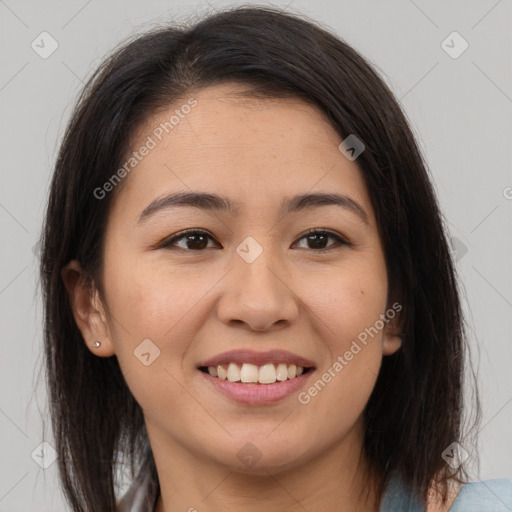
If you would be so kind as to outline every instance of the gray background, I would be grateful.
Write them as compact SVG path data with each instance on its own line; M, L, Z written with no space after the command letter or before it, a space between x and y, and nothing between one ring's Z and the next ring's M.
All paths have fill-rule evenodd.
M480 449L481 479L512 477L512 338L512 233L512 181L511 162L512 122L512 4L510 0L455 1L395 0L386 2L321 0L317 1L288 0L271 4L308 15L333 29L373 63L400 100L415 131L430 168L451 235L455 240L457 264L467 297L465 307L472 333L471 340L483 402L483 414ZM43 436L45 412L44 378L36 372L41 359L41 304L37 287L37 243L49 180L57 149L79 89L104 55L128 35L167 21L184 19L237 3L211 1L194 3L151 0L101 2L97 0L47 1L0 0L0 40L2 45L0 75L1 153L0 223L2 238L0 269L1 347L0 432L0 512L66 510L58 489L55 463L43 470L36 462ZM59 43L56 51L44 60L30 46L46 30ZM453 59L440 44L455 30L470 44L466 51ZM461 49L460 42L447 40L453 51ZM45 457L48 461L52 451L47 449ZM46 416L46 433L51 437Z

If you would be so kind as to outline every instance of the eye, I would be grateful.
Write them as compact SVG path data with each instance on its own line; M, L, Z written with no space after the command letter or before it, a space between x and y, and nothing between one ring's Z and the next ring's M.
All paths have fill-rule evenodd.
M350 243L340 236L332 232L317 228L309 231L302 237L298 240L306 240L307 245L312 243L313 247L306 247L306 249L312 249L318 253L326 252L330 250L335 246L351 245ZM329 238L333 239L337 242L326 248L325 244Z
M163 241L158 248L167 248L172 246L176 246L185 250L189 250L200 251L207 248L208 239L213 240L213 237L205 231L194 229L189 229ZM183 242L181 246L176 243L183 240Z

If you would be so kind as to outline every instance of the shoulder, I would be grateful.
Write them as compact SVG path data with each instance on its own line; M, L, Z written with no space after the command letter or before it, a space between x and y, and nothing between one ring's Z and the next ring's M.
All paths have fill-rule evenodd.
M512 511L512 479L493 479L489 480L468 483L462 486L448 512L485 512L489 511L496 512L508 512Z
M428 504L425 508L418 496L414 495L411 490L405 486L403 481L398 475L394 475L389 481L378 512L429 512L512 512L512 479L496 479L467 483L462 485L453 481L448 481L448 501L443 504L440 500L440 495L435 492L433 486L429 492Z

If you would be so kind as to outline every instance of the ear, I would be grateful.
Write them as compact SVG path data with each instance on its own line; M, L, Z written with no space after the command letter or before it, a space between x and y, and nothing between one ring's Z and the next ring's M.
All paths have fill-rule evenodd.
M404 316L402 312L402 305L398 302L394 302L386 311L385 316L387 320L384 330L383 337L383 355L391 355L397 352L402 347L402 331L404 323Z
M80 264L77 260L71 260L61 271L61 276L66 287L74 317L76 323L88 348L92 353L101 357L110 357L115 353L106 313L98 291L92 282L87 278L85 273ZM100 341L101 345L97 348L92 346L96 341Z

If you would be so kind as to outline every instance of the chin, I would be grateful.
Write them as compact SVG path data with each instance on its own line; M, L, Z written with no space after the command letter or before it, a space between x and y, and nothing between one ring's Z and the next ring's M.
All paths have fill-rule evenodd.
M214 447L214 459L231 471L247 475L264 476L290 470L306 463L308 458L304 450L303 442L308 436L303 436L299 439L288 438L286 442L281 438L277 438L271 441L264 437L268 434L260 434L256 439L246 435L241 438L231 438L229 444L224 445L221 453L219 453L219 444Z

